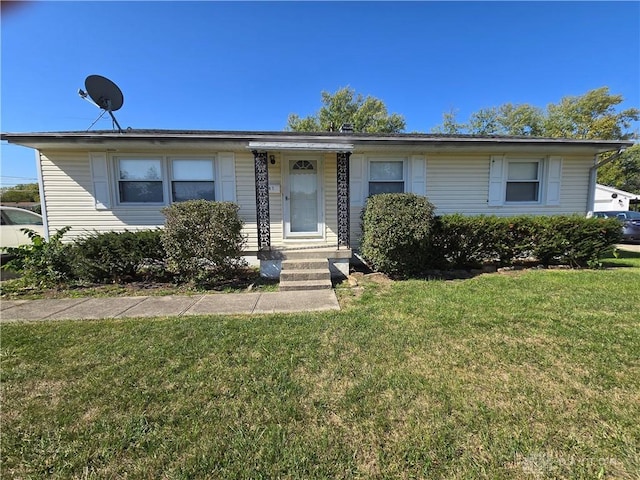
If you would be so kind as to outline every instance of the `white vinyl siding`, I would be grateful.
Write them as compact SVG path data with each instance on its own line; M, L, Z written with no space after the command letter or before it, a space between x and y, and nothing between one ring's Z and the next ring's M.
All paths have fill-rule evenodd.
M257 237L256 203L255 180L254 159L252 154L248 152L244 152L235 154L235 185L236 197L235 201L239 206L239 215L244 221L243 234L247 241L246 249L256 251L258 242ZM270 195L270 207L272 211L280 208L278 198L274 195ZM273 172L269 171L270 180ZM272 225L272 236L274 234ZM271 217L273 222L273 213Z
M46 218L49 235L54 235L56 231L68 225L72 229L65 235L65 239L73 239L97 232L149 229L164 226L164 219L159 206L141 206L134 208L115 205L108 209L96 209L96 200L94 196L95 182L88 153L84 152L49 152L40 156L42 172L44 198L43 207L47 213Z
M406 159L405 190L426 195L435 206L437 214L458 213L469 215L546 215L586 213L589 182L589 168L594 164L592 155L546 156L525 151L518 154L518 158L544 158L544 164L541 176L541 203L503 203L493 206L489 201L493 158L502 163L509 159L509 155L500 155L464 153L397 152L374 155L370 152L352 154L350 160L350 221L352 246L357 246L360 240L361 212L368 193L368 163L370 159ZM117 173L113 158L105 152L47 150L40 154L44 216L50 236L66 225L73 227L64 238L72 238L96 232L149 229L163 226L165 219L161 212L163 205L135 204L120 205L117 201ZM242 232L247 240L246 249L254 252L257 248L256 205L254 159L252 153L239 147L231 152L211 152L192 144L183 150L161 151L140 149L131 154L123 153L122 157L164 158L166 162L173 158L215 158L214 169L216 199L236 202L240 208L239 213L245 224ZM324 165L322 192L324 196L324 238L317 241L330 245L337 245L336 153L322 153L321 157ZM269 178L272 185L279 184L281 188L269 194L272 246L292 246L283 240L283 210L282 166L284 156L278 152L271 153L275 158L275 164L269 163ZM165 205L170 201L171 166L164 164ZM500 183L504 174L500 169Z
M65 235L65 239L72 239L96 232L150 229L164 226L165 219L161 212L163 204L149 204L139 203L121 204L117 203L118 194L116 166L114 161L103 152L74 152L56 151L54 152L41 152L40 156L43 184L43 204L49 235L66 226L70 226L71 230ZM235 165L234 154L225 154L225 175L227 188L224 192L225 197L219 200L235 201ZM250 176L252 200L248 213L253 216L255 226L255 191L253 185L253 172ZM216 172L221 177L222 162ZM241 209L241 216L246 222L245 211ZM141 155L145 158L156 158L150 155ZM165 199L169 198L167 186ZM186 156L176 155L176 159Z
M337 211L337 166L335 154L325 154L323 163L324 171L323 191L324 193L324 242L329 245L337 245L338 218Z

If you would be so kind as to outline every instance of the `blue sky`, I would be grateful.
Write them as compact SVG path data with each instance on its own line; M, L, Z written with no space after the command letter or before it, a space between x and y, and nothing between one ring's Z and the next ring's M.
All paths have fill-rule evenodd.
M122 127L230 130L283 130L290 112L305 116L320 109L320 93L348 86L384 101L389 111L405 115L408 131L428 132L442 121L442 113L455 109L461 122L474 110L506 103L527 103L541 107L570 95L580 95L603 85L626 99L621 108L640 107L640 2L163 2L29 2L1 12L1 104L0 129L4 132L87 130L101 112L76 94L89 74L105 75L119 85L124 94L124 106L115 115ZM2 143L1 186L32 181L37 174L32 150ZM92 129L111 129L111 121L107 114Z

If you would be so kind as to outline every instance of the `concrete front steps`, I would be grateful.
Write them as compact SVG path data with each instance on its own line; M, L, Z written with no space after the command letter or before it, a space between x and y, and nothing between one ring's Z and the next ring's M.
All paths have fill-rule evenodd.
M328 259L326 258L291 258L293 259L282 260L279 289L282 291L296 291L326 289L330 289L332 285Z

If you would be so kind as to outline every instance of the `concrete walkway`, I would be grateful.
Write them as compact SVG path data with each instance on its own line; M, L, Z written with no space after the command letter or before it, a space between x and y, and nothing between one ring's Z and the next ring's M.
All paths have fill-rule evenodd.
M232 294L226 293L185 296L150 296L91 298L78 298L27 300L3 300L0 304L0 322L50 320L69 320L142 317L200 315L233 314L251 314L282 313L336 310L340 309L335 293L331 288L323 290L282 292L245 293Z

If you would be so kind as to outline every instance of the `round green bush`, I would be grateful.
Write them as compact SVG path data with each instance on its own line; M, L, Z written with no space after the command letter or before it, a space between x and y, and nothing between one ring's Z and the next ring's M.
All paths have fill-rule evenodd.
M365 260L375 269L395 277L404 277L417 274L424 270L429 262L429 252L430 236L434 220L434 206L424 197L408 193L400 194L380 194L369 197L362 214L362 225L363 235L361 245L361 253Z
M242 234L243 223L238 214L239 205L229 202L217 202L202 200L192 200L173 204L162 211L166 219L161 239L166 255L168 269L177 275L180 280L203 285L212 284L220 280L232 278L240 268L246 266L242 253L246 241Z

